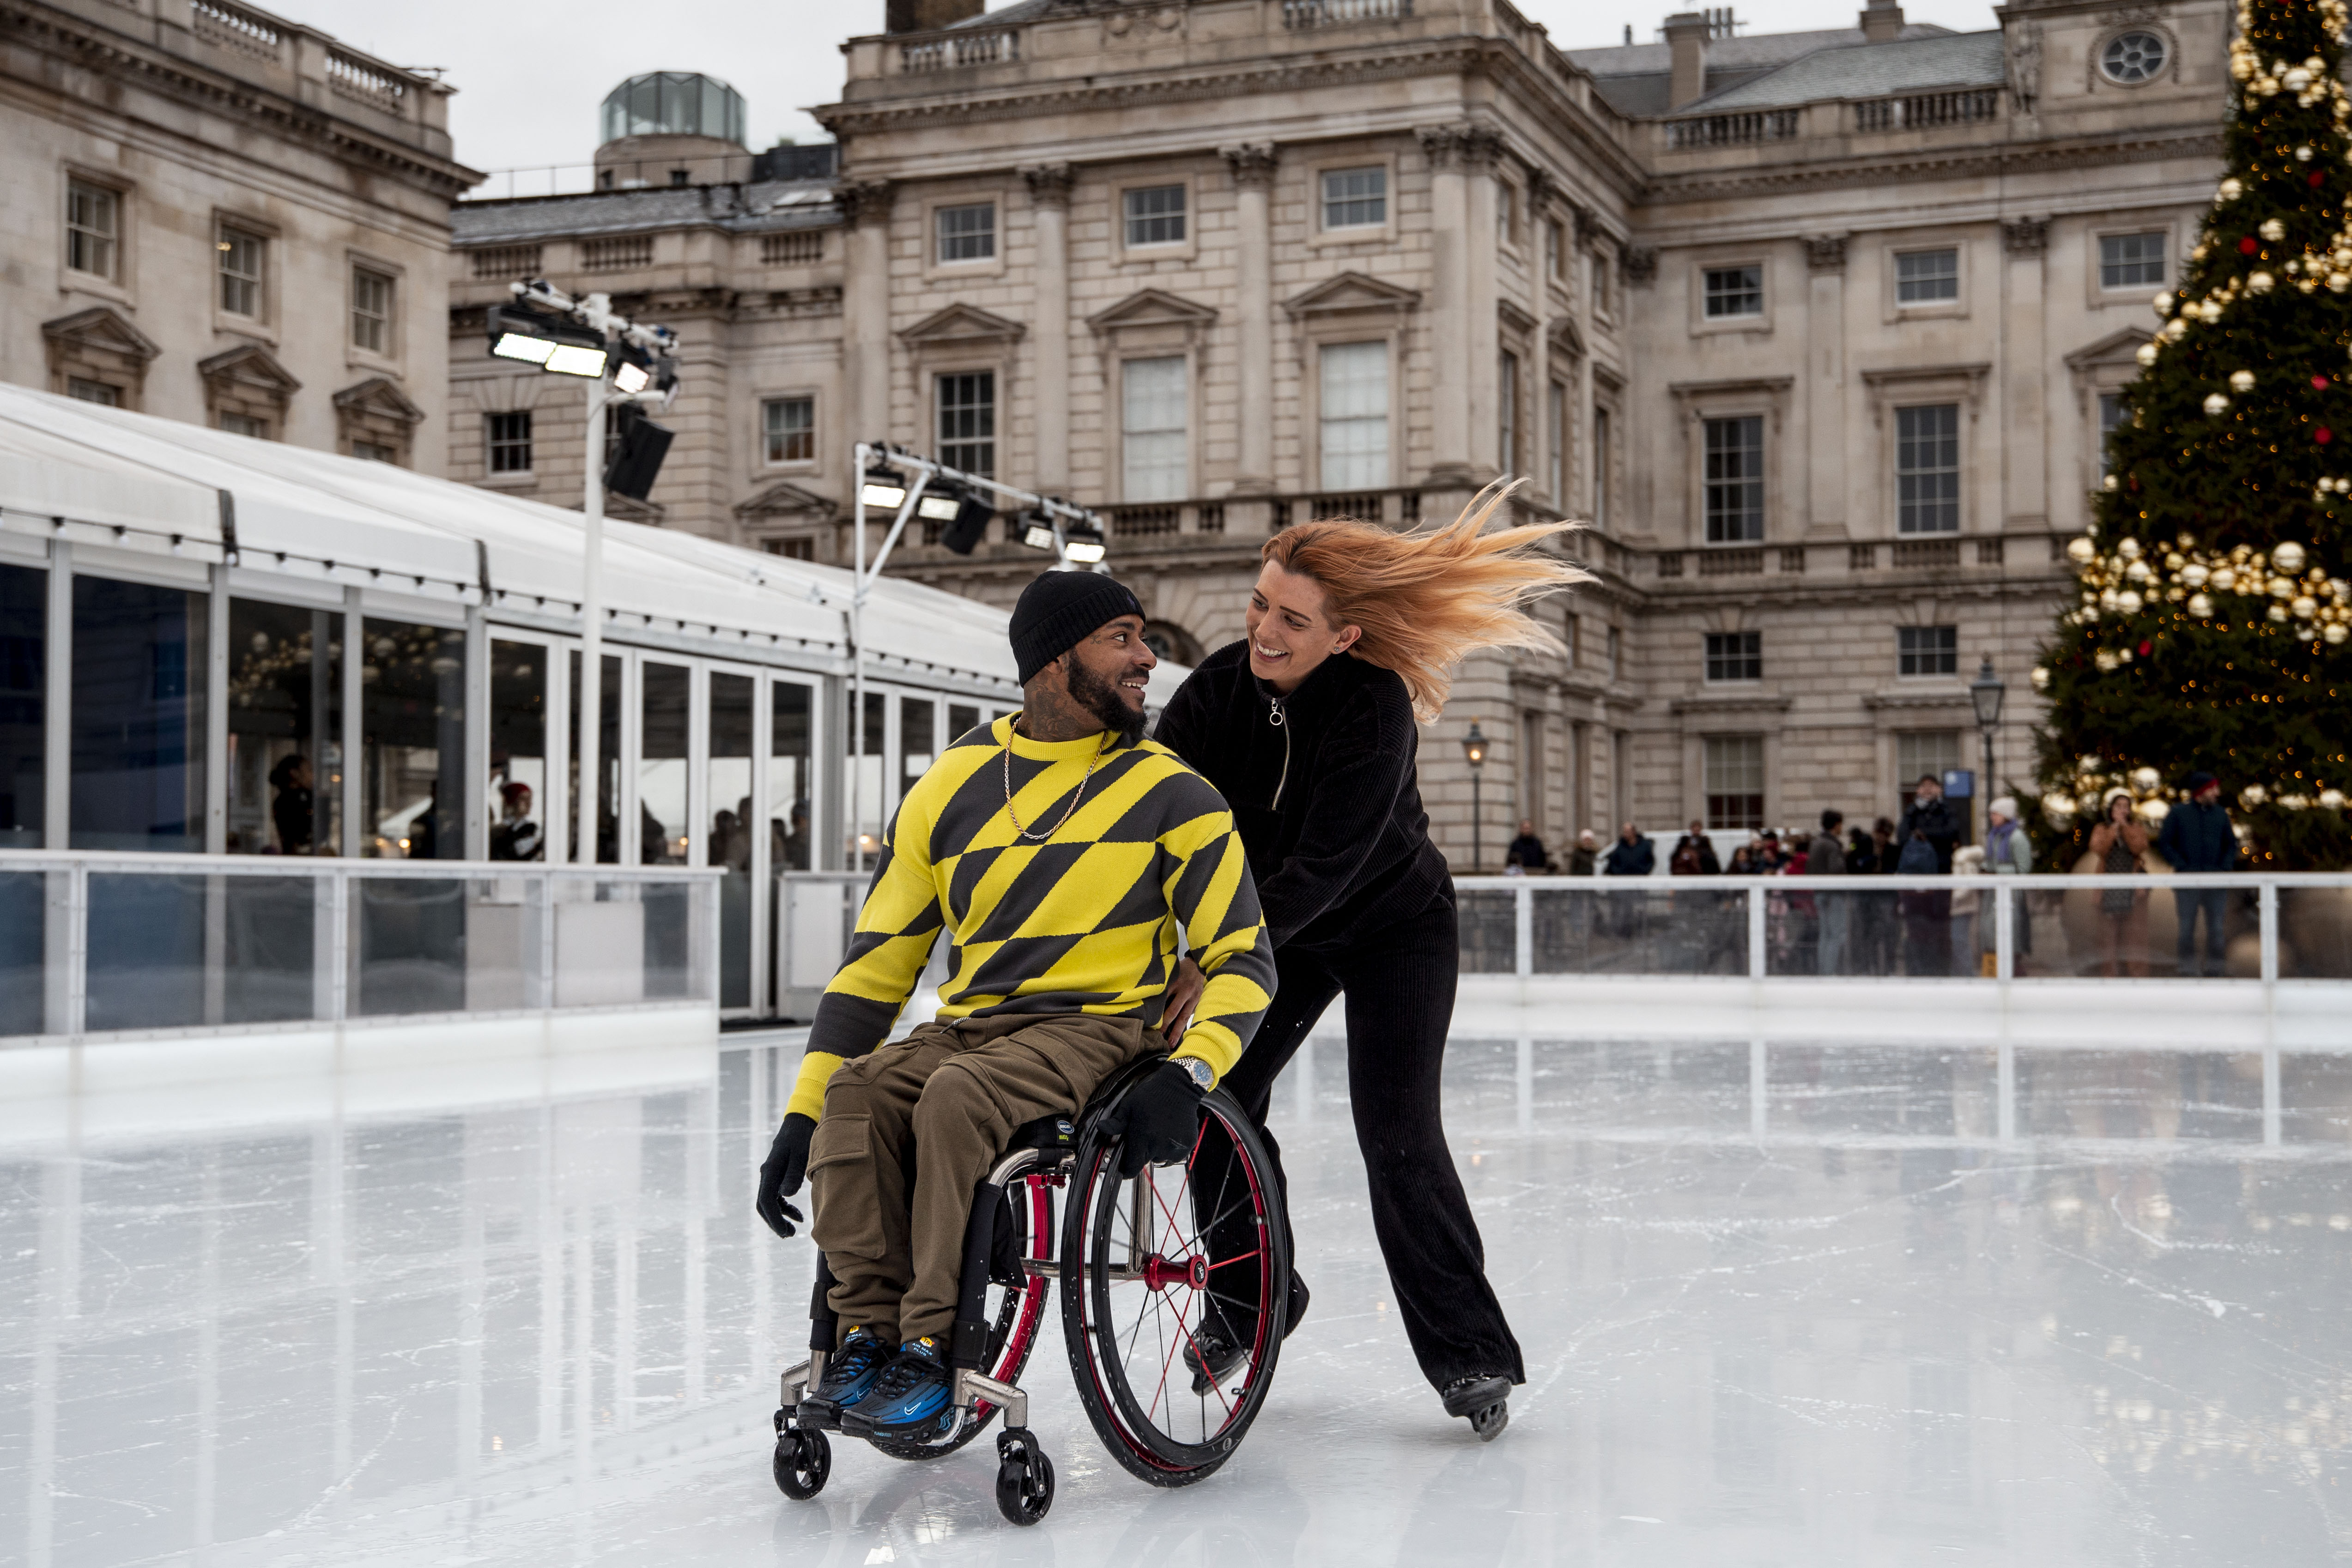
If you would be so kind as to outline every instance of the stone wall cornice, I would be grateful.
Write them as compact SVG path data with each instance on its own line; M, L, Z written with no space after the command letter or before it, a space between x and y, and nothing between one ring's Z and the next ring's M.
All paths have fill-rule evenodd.
M1645 209L1681 202L1710 202L1800 191L1901 184L1925 181L2011 176L2189 158L2220 160L2221 152L2220 131L2203 124L2152 133L2118 132L2092 138L1932 149L1884 158L1850 157L1816 162L1740 167L1652 177L1637 199Z
M452 202L483 178L482 173L453 160L427 153L269 89L202 67L51 7L0 0L0 35L101 77L132 84L182 104L220 115L243 129L258 122L278 139L300 144L339 162L366 165ZM107 111L137 118L119 102Z
M839 102L812 111L827 131L842 141L918 129L942 122L961 126L1101 110L1121 111L1176 103L1292 95L1381 81L1447 76L1481 78L1511 87L1530 104L1543 109L1548 129L1569 143L1572 156L1630 199L1645 176L1631 152L1600 131L1589 113L1572 106L1507 40L1468 36L1410 47L1384 46L1354 53L1255 59L1185 70L1143 73L866 103ZM1395 129L1412 130L1410 119ZM860 167L879 166L861 158Z

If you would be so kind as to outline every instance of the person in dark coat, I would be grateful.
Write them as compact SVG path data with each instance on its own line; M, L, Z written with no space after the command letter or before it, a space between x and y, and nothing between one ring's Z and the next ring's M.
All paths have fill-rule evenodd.
M281 855L310 855L314 833L315 802L312 768L309 759L298 752L281 758L272 768L268 779L277 791L271 805L271 815Z
M1442 1126L1440 1081L1460 964L1454 891L1446 860L1433 842L1417 783L1418 726L1442 711L1451 666L1476 647L1555 646L1556 639L1523 610L1526 599L1588 579L1583 572L1533 549L1566 524L1482 529L1508 490L1493 486L1445 528L1402 534L1370 524L1334 520L1302 523L1269 538L1245 615L1246 638L1205 658L1168 705L1155 737L1208 779L1233 807L1276 952L1278 990L1256 1036L1225 1085L1262 1128L1276 1079L1336 996L1345 996L1350 1103L1370 1182L1372 1222L1412 1351L1447 1410L1489 1439L1508 1421L1507 1394L1525 1378L1523 1357L1484 1269L1483 1245ZM1237 1364L1256 1326L1225 1306L1184 1352L1199 1393ZM1236 1261L1257 1245L1232 1225L1210 1228L1211 1257ZM1307 1293L1294 1272L1286 1331L1296 1327ZM1195 1186L1212 1191L1214 1176L1196 1163ZM1227 1286L1220 1297L1248 1299L1250 1290Z
M1615 876L1648 876L1654 873L1656 853L1654 841L1641 833L1635 822L1629 821L1622 824L1618 840L1602 858L1602 874Z
M1591 829L1580 830L1576 846L1570 851L1567 874L1573 876L1590 876L1595 873L1598 862L1598 848L1596 836Z
M1722 873L1721 862L1700 821L1694 820L1685 834L1677 841L1669 857L1670 873L1677 875L1714 875Z
M1525 874L1538 874L1546 871L1549 864L1548 853L1535 829L1533 820L1522 819L1519 823L1519 831L1506 852L1505 867L1517 866Z
M2232 871L2238 866L2240 850L2229 813L2220 802L2220 786L2213 774L2198 770L2187 779L2188 800L2173 808L2166 817L2155 847L2175 872L2209 873ZM2194 887L2175 890L2179 931L2177 953L2179 975L2194 978L2206 972L2218 978L2223 974L2225 925L2230 890L2223 887ZM2205 927L2204 963L2200 971L2195 939L2196 924L2201 913Z
M1927 774L1919 779L1895 837L1899 860L1901 846L1907 845L1916 834L1926 838L1935 853L1937 873L1949 874L1961 831L1944 797L1940 782L1934 774Z

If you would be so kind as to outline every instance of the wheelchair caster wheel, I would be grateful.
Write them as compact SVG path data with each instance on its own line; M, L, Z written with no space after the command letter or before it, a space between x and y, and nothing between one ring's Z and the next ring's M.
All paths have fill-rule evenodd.
M829 1443L824 1433L793 1427L780 1431L773 1457L773 1477L780 1490L788 1497L799 1501L812 1499L822 1490L829 1477L831 1458Z
M999 1437L1000 1469L996 1485L996 1499L1001 1514L1011 1523L1025 1527L1042 1521L1052 1506L1055 1475L1050 1459L1024 1431Z

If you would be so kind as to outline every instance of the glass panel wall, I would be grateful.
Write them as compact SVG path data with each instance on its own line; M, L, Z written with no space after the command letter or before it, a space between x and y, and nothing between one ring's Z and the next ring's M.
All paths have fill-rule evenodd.
M848 856L842 864L853 869L872 864L872 857L879 846L879 836L887 805L884 796L887 700L883 694L869 689L864 695L862 746L855 736L845 736L845 751L849 754L850 776L847 786L856 820L849 823Z
M92 577L76 577L73 586L70 848L162 852L199 852L204 849L205 668L209 603L205 594Z
M810 688L779 680L772 685L772 755L768 771L768 806L771 866L776 870L811 870L813 779L812 694Z
M980 707L971 705L950 705L948 709L949 718L947 741L951 745L980 726L982 719Z
M362 743L362 854L374 857L423 860L464 858L465 633L461 630L368 618L363 622Z
M898 787L890 802L892 810L931 765L937 746L935 734L937 706L933 701L910 697L900 698L900 764Z
M493 640L491 645L489 737L490 779L489 808L495 823L489 834L488 853L491 860L538 861L545 857L542 809L546 795L548 721L546 695L549 648L531 643Z
M690 828L688 816L688 747L690 672L687 667L646 662L641 665L641 744L636 773L640 831L639 861L648 864L683 864L686 860Z
M46 571L32 568L0 565L0 848L42 848L44 819Z
M619 796L622 660L618 655L601 655L600 715L594 862L619 863ZM576 650L569 654L570 693L569 742L570 797L574 803L573 857L581 860L580 848L589 841L586 827L586 802L579 773L583 655Z
M227 737L227 852L247 854L333 854L339 846L341 768L341 614L334 612L235 599L230 608Z
M707 863L725 868L720 888L720 1007L751 1007L751 872L755 827L751 779L754 681L751 676L713 672L709 677L709 748L707 798L712 820L707 844Z

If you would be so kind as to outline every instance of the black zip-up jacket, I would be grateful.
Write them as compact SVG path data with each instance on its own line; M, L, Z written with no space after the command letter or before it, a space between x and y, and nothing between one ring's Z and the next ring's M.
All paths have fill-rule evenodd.
M1250 673L1245 642L1234 642L1203 660L1162 712L1154 737L1210 781L1232 807L1257 886L1260 907L1275 945L1332 946L1420 914L1439 897L1451 898L1451 872L1430 838L1415 772L1418 730L1406 688L1398 674L1347 654L1328 658L1286 699Z

